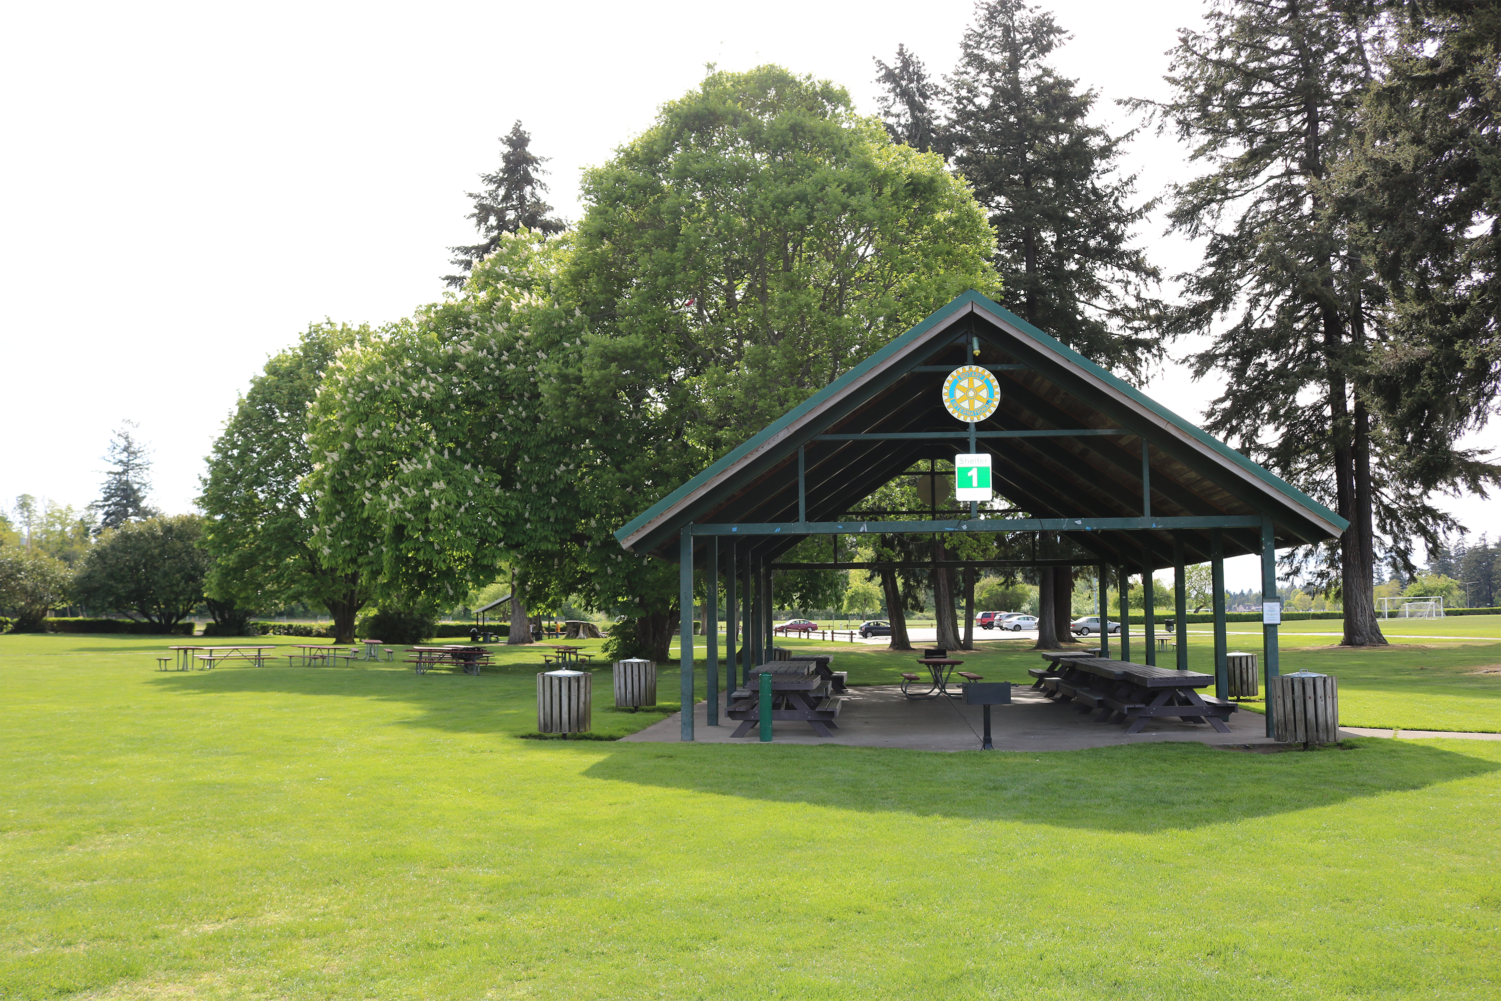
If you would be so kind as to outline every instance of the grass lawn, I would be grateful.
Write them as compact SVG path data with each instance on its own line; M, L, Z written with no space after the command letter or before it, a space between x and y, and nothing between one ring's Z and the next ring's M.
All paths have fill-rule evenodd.
M0 804L0 998L565 998L1491 999L1501 992L1501 955L1493 941L1501 910L1501 742L1363 740L1323 751L1253 754L1172 743L1048 754L919 752L791 745L706 746L519 739L535 725L535 651L513 650L480 678L439 672L420 678L400 666L309 668L225 666L211 672L157 673L152 655L168 641L136 638L0 636L0 752L8 766ZM877 681L907 656L840 646L841 665ZM1380 676L1400 655L1310 653ZM652 720L596 707L596 728L622 732ZM1004 648L977 654L1001 678L1026 658ZM1430 668L1413 682L1414 702L1440 691ZM675 692L676 675L664 671L661 694Z

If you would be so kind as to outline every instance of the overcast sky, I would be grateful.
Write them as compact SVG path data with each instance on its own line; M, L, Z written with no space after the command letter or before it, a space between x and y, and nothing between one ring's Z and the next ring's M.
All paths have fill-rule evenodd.
M450 245L471 242L466 194L498 160L498 138L519 118L533 134L533 150L550 158L552 202L569 221L578 219L577 176L651 122L655 107L696 85L709 62L733 70L771 61L845 85L861 111L875 112L873 56L888 60L903 41L937 73L951 69L972 7L962 0L932 0L924 5L777 0L752 4L339 3L304 0L243 5L144 3L9 4L0 16L0 122L6 154L0 161L0 294L4 307L0 507L24 492L82 506L96 496L110 430L128 417L154 449L155 503L171 512L191 510L209 445L251 377L313 320L385 323L440 297ZM1123 123L1111 101L1126 96L1159 96L1176 28L1198 23L1200 2L1128 4L1090 0L1055 5L1056 20L1075 35L1054 63L1101 94L1101 120ZM1146 136L1133 146L1129 169L1140 171L1143 198L1188 175L1183 150L1169 140ZM1219 389L1169 367L1143 388L1173 409L1195 419ZM1172 272L1194 264L1195 248L1161 234L1160 221L1141 232L1154 259ZM1468 498L1451 504L1474 530L1497 529L1495 502ZM1227 568L1231 588L1255 586L1255 561L1239 560ZM1476 439L1485 448L1501 447L1501 426Z

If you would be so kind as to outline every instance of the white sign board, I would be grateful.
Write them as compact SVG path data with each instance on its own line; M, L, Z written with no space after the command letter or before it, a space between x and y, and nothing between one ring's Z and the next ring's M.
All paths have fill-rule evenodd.
M1282 607L1280 602L1263 602L1263 625L1278 625L1281 621L1281 613Z
M962 454L955 456L955 499L959 501L988 501L992 500L991 454Z

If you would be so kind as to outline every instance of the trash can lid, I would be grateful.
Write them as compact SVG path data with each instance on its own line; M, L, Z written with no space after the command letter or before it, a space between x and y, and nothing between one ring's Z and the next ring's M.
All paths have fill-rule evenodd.
M577 677L588 673L579 671L563 669L543 673L547 676L560 677Z
M1305 678L1315 678L1326 677L1327 675L1304 670L1280 676L1284 677Z

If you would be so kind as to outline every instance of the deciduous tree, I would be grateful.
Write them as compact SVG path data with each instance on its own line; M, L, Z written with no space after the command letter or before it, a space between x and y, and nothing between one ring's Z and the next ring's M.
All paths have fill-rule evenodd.
M83 559L73 584L74 598L96 611L122 614L152 623L165 631L185 619L204 598L204 583L212 560L203 546L203 521L198 515L156 516L142 521L132 521L102 534Z
M39 550L29 550L14 546L2 546L0 550L0 607L14 618L10 629L15 632L43 632L45 618L50 611L67 600L73 573L67 564Z
M271 358L238 403L213 447L199 502L206 515L205 544L215 561L207 582L207 592L232 620L234 610L262 609L298 601L327 607L333 620L336 643L353 643L356 615L368 600L371 586L359 568L329 568L316 540L317 524L314 503L302 483L313 471L313 456L308 440L308 412L324 374L339 349L372 336L369 329L325 322L311 325L301 336L298 345Z

